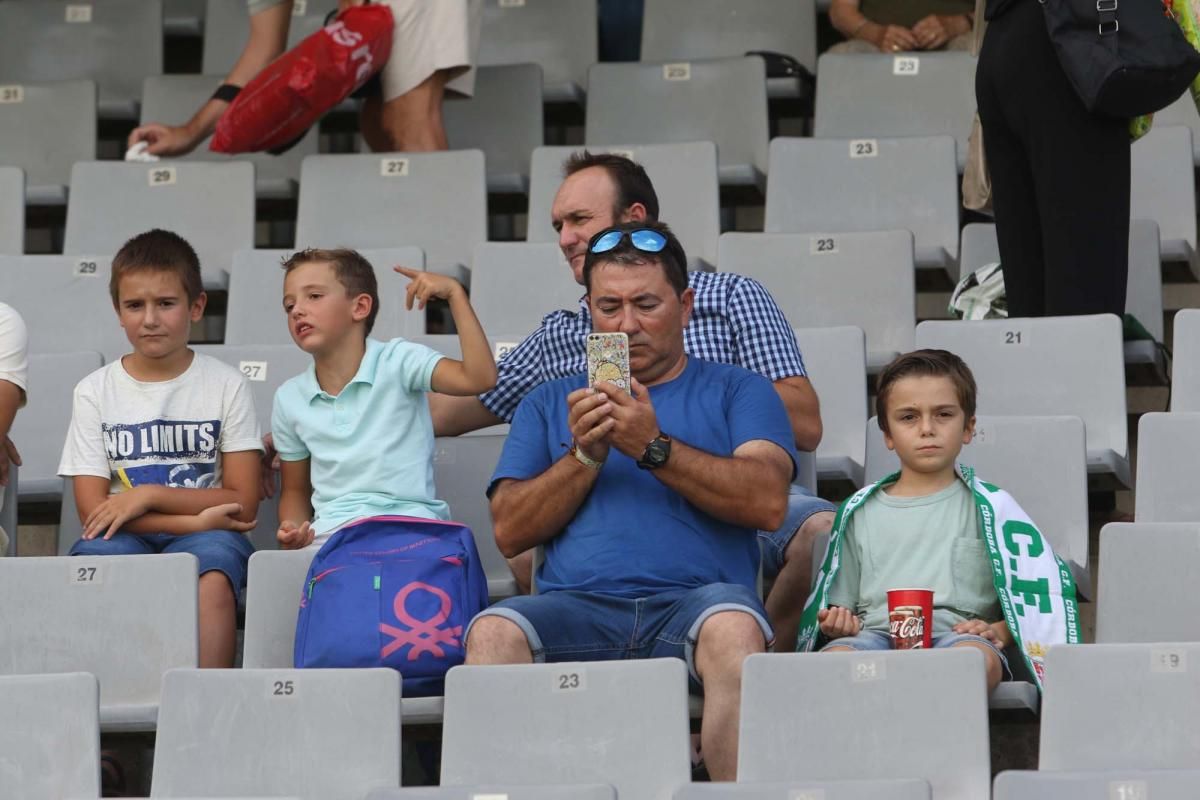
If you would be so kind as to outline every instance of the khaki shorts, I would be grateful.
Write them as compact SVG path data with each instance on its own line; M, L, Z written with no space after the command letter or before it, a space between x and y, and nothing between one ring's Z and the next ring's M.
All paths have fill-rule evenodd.
M382 99L386 102L407 93L440 70L448 70L451 78L446 85L447 90L468 97L473 95L475 80L472 66L478 50L483 0L377 0L392 9L394 22L393 42L390 58L379 73L382 85ZM248 0L248 10L251 15L280 4L284 0Z
M382 82L382 98L386 102L409 92L438 71L447 69L451 75L445 89L468 97L473 95L475 80L473 65L478 48L482 14L482 0L382 0L392 11L395 24L391 56L379 74Z

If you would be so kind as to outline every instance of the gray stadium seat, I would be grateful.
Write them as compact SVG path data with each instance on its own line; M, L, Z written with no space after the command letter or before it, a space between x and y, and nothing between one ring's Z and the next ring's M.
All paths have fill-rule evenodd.
M616 794L611 786L599 784L578 784L573 785L525 786L498 786L490 785L463 787L423 787L374 791L365 800L490 800L590 800L616 800Z
M36 354L29 356L30 407L17 416L9 434L22 454L23 467L19 489L22 501L37 500L55 500L61 495L62 481L57 472L72 413L74 387L82 378L103 365L101 355L92 351L66 353Z
M953 138L946 136L920 138L863 140L776 138L770 144L772 180L767 194L764 231L771 233L842 233L887 230L910 230L914 236L917 267L945 269L952 278L958 274L958 180L955 167Z
M0 560L0 606L22 612L6 614L0 624L0 675L85 671L94 674L100 682L100 724L105 731L153 731L159 708L161 675L167 669L197 665L197 560L192 554L173 554L90 557L27 557Z
M544 74L543 98L547 102L569 102L582 105L587 91L588 68L598 61L597 0L485 0L478 57L479 65L495 65L533 62L541 66Z
M906 230L840 234L726 233L721 236L719 262L725 271L739 273L760 281L771 293L794 327L853 325L863 329L867 343L866 368L875 373L901 353L912 350L916 315L916 292L912 234Z
M1200 673L1194 668L1200 657L1200 643L1175 643L1167 644L1104 644L1051 646L1046 656L1038 769L1049 771L1077 770L1174 769L1195 768L1200 747Z
M318 153L318 132L314 125L299 142L285 153L277 156L266 153L241 154L233 156L213 152L209 148L211 137L202 141L192 153L182 156L183 160L220 162L237 161L251 161L255 166L255 184L258 197L271 200L295 198L297 194L301 163L305 156ZM170 75L147 78L144 84L141 113L141 123L156 122L167 124L184 124L211 96L215 87L221 83L223 76L187 75Z
M399 673L390 669L320 670L208 670L172 670L163 675L163 701L155 748L151 794L156 797L290 794L309 800L360 800L369 790L400 786L401 682Z
M578 311L580 298L585 294L585 289L575 282L572 271L566 264L557 244L515 243L486 243L476 245L472 271L472 300L474 308L485 331L534 331L546 315L557 309Z
M983 655L976 650L956 648L913 655L905 652L765 654L748 656L744 666L739 741L738 778L743 782L905 778L929 781L933 800L989 796L990 780L987 705Z
M315 548L296 551L260 550L250 557L247 584L243 668L257 670L291 668L294 663L294 644L299 603L310 564L317 552ZM403 722L412 725L435 724L442 722L442 697L415 697L401 700Z
M163 13L161 0L105 0L99 3L76 3L71 0L6 0L0 8L0 73L6 83L26 83L90 78L99 84L99 115L105 118L136 119L143 78L163 72Z
M865 430L867 418L867 395L864 335L861 329L851 326L794 329L810 380L819 398L823 433L816 454L817 477L821 480L847 480L859 487L863 484L865 457Z
M186 37L199 37L203 34L205 5L204 0L163 0L163 19L164 33L169 36Z
M436 440L434 456L434 475L438 496L448 502L451 518L471 528L488 582L490 597L496 600L517 594L516 583L508 566L495 541L486 491L506 439L508 425L489 428L458 437L440 437ZM457 353L447 351L448 356L455 357Z
M717 151L713 142L689 142L676 144L588 146L589 152L614 152L626 155L644 167L655 188L660 204L660 218L669 224L685 249L693 269L716 267L720 224L719 184L717 174ZM551 210L555 196L563 180L563 164L570 155L583 148L564 146L536 148L532 158L527 240L531 242L558 242L559 238L551 224Z
M205 75L224 76L231 70L241 53L249 33L249 17L245 0L207 0L204 15L204 34L201 72ZM305 38L320 29L327 13L337 8L337 0L293 0L293 13L287 39L287 48L290 49Z
M821 56L817 68L817 90L813 135L818 138L887 138L949 134L955 138L958 168L963 169L975 110L975 58L965 52L940 52L918 53L905 52L900 54L827 53Z
M1182 309L1175 314L1173 325L1173 351L1174 355L1170 411L1175 412L1200 412L1200 309Z
M1194 173L1186 167L1191 163L1193 146L1191 130L1183 126L1155 126L1151 132L1131 146L1131 216L1136 219L1153 219L1159 226L1162 259L1169 261L1187 261L1194 275L1200 278L1200 259L1197 255L1197 235Z
M1133 219L1130 226L1126 313L1135 317L1158 342L1164 342L1162 284L1159 231L1157 224L1151 220ZM964 227L962 234L960 278L986 265L1000 262L994 223L973 223ZM1149 340L1124 341L1125 360L1127 364L1157 364L1160 358L1156 345Z
M1084 427L1079 417L1055 416L992 416L981 414L977 418L975 440L961 450L959 462L975 467L981 479L994 483L1012 495L1049 540L1056 554L1070 564L1079 593L1091 597L1091 583L1088 556L1088 522ZM899 459L885 447L876 417L868 423L866 481L874 482L899 469Z
M765 65L759 56L666 63L603 63L594 65L589 72L585 141L590 146L632 141L646 144L712 140L717 144L720 184L764 188L768 166L768 128Z
M642 27L641 60L656 62L686 61L695 59L737 57L751 51L764 51L781 53L792 57L815 75L817 67L816 16L813 0L742 0L735 5L717 0L648 0L645 5ZM778 78L767 80L771 97L795 97L799 95L797 79Z
M432 153L318 155L304 158L296 233L296 247L325 247L390 248L405 245L422 247L428 270L457 277L464 283L474 246L487 239L486 188L484 158L479 150Z
M1069 415L1082 417L1086 428L1089 475L1114 476L1123 486L1132 486L1128 459L1125 386L1121 320L1114 315L973 321L924 321L916 327L917 348L943 348L959 354L972 369L979 389L978 413L989 415Z
M118 322L109 291L111 257L105 256L33 255L29 256L0 256L0 297L22 313L29 330L29 348L32 353L71 353L85 345L101 353L107 363L131 351L129 342ZM54 298L55 314L45 314L46 298Z
M76 161L94 160L96 156L97 120L97 86L92 80L49 82L0 86L0 99L10 98L0 103L0 141L5 142L3 160L8 165L21 167L26 173L26 200L29 205L65 205L71 165Z
M246 597L244 644L242 666L246 669L283 669L293 666L295 632L299 603L307 573L316 550L306 549L294 551L260 550L252 555L249 562Z
M213 357L242 371L248 379L260 428L263 434L270 432L274 394L281 385L291 378L304 372L312 363L312 357L292 345L193 345L195 351ZM256 549L273 549L277 547L276 533L278 529L278 493L272 498L261 500L258 507L256 528L248 534Z
M100 792L99 758L98 691L96 678L89 673L48 675L0 676L0 717L6 721L0 728L0 796L30 800L58 800L62 798L98 797Z
M479 149L485 153L488 192L526 194L529 188L530 152L543 144L542 70L537 64L512 64L479 67L476 71L474 96L470 98L448 96L442 110L447 138L452 149Z
M15 167L0 166L0 253L18 255L24 252L25 218L25 177L22 169Z
M257 250L237 250L233 256L233 267L230 274L225 340L228 344L249 345L286 345L296 348L290 334L282 303L284 274L280 263L296 250ZM423 334L425 329L425 314L415 309L411 312L404 309L404 297L408 279L394 272L392 266L399 264L423 270L425 263L424 253L418 247L395 247L384 249L365 249L358 251L374 266L380 293L380 309L371 335L378 339L387 340L400 336L408 337Z
M78 162L72 166L64 247L65 254L115 253L133 235L157 227L177 232L192 245L200 259L205 287L226 288L232 257L235 250L253 247L255 218L254 167L249 163L221 163L179 162L169 163Z
M1200 449L1200 412L1174 412L1170 413L1146 413L1139 418L1138 431L1137 488L1135 495L1135 517L1138 522L1187 522L1200 521L1200 496L1192 479L1194 473L1195 455Z
M920 800L927 800L931 797L929 783L924 780L895 779L891 780L797 781L777 783L694 783L683 787L674 794L673 800Z
M0 529L4 530L9 537L8 550L0 555L9 556L18 556L18 528L17 515L19 474L20 468L15 464L10 462L9 467L7 484L1 489L3 496L0 511Z
M1192 131L1194 164L1200 167L1200 115L1190 91L1185 91L1175 102L1154 114L1154 125L1161 127L1181 125L1189 127Z
M1124 798L1132 800L1193 800L1200 795L1200 770L1194 769L1174 770L1133 770L1076 772L1008 771L998 774L994 784L993 800L1120 800Z
M441 781L443 787L483 783L536 784L595 782L612 784L621 800L661 800L689 780L687 667L677 658L626 661L455 667L447 674ZM526 721L498 735L497 724L512 720Z
M1096 643L1200 642L1200 599L1194 590L1194 577L1200 569L1200 520L1186 523L1109 523L1100 531L1099 585L1104 589L1099 594L1096 611Z

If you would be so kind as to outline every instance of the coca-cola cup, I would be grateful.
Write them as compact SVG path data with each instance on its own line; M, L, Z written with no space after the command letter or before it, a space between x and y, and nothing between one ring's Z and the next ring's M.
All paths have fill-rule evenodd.
M893 649L901 649L930 648L932 644L933 591L929 589L905 588L888 590L889 623Z

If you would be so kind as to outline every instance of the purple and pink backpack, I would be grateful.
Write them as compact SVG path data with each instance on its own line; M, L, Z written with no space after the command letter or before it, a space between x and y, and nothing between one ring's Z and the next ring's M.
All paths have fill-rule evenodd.
M395 516L380 516L360 520L341 529L329 539L312 560L301 598L294 649L294 665L298 668L348 668L389 667L401 672L405 697L441 695L446 671L465 660L464 632L471 619L488 605L488 587L471 531L459 523Z

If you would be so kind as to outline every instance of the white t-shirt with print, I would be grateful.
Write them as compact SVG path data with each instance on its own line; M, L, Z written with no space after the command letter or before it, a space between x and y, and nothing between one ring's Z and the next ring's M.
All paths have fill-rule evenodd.
M110 478L110 494L141 485L160 485L185 488L212 488L221 487L220 453L262 449L260 431L247 380L239 371L211 357L196 352L188 369L171 381L141 382L130 376L118 359L85 377L75 388L72 419L58 472L61 477L83 475Z

